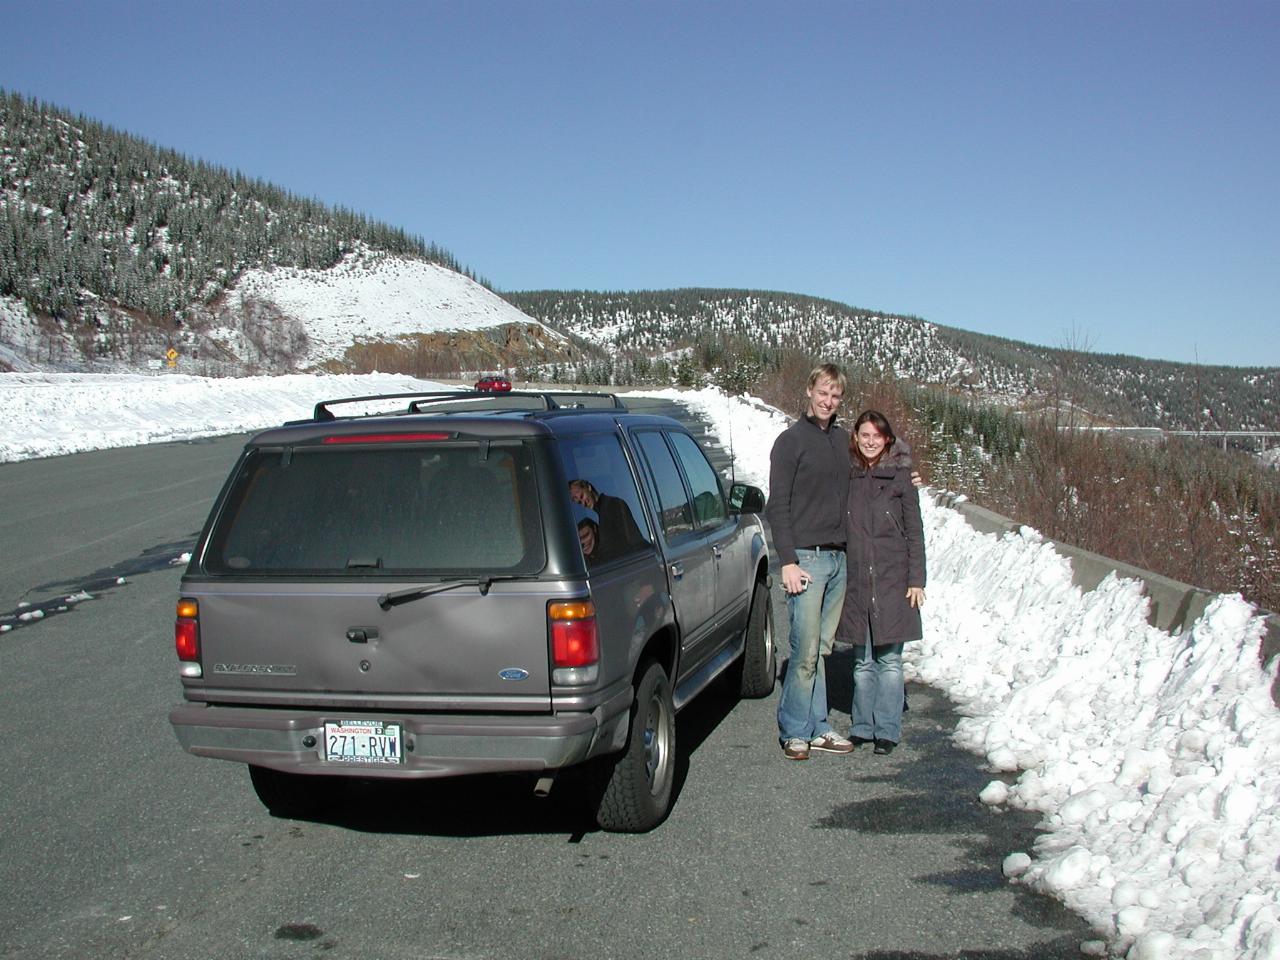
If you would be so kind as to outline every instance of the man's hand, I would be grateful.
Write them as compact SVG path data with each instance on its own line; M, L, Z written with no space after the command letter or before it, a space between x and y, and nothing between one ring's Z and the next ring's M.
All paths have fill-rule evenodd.
M792 595L802 593L808 586L812 579L811 575L796 563L782 565L781 576L783 587L785 592Z
M906 593L906 597L910 606L914 608L918 608L922 606L925 600L925 590L921 587L909 587Z

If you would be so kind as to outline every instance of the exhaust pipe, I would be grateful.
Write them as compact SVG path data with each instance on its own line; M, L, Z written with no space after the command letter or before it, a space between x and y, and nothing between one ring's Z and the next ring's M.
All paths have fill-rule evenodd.
M541 799L546 798L549 794L554 783L554 776L542 776L536 781L533 792L535 797Z

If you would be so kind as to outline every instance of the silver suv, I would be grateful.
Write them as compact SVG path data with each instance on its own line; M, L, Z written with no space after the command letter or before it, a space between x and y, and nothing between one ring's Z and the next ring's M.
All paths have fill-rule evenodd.
M675 713L724 673L746 697L770 694L775 677L767 551L760 489L735 483L728 494L696 440L674 419L631 413L611 394L465 393L349 397L317 405L313 418L266 431L248 442L212 510L182 582L174 632L185 701L169 714L178 739L193 754L247 763L258 797L282 817L315 814L331 777L432 778L495 772L528 772L544 795L560 771L576 766L597 822L604 829L642 832L668 814L675 766Z

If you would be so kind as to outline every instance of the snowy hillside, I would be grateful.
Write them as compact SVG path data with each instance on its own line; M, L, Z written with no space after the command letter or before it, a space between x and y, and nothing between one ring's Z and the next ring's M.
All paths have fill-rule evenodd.
M942 385L977 403L1037 407L1068 389L1071 401L1104 422L1178 429L1280 430L1280 368L1242 368L1201 366L1046 347L972 333L913 317L871 310L796 293L750 290L680 289L614 292L544 290L507 293L506 297L527 313L599 347L625 369L618 359L668 356L682 349L703 357L727 350L766 356L788 349L919 384Z
M335 267L325 270L286 268L248 270L233 287L226 301L234 316L243 313L249 300L274 304L287 317L296 319L304 326L308 342L304 367L316 367L329 360L342 360L348 347L359 341L388 340L419 334L482 330L511 324L534 328L548 341L568 343L561 335L528 316L480 284L463 275L427 261L377 253L363 249L348 255ZM222 328L210 335L236 336L235 329Z
M406 371L405 357L416 360L427 351L456 360L455 369L505 367L507 356L543 361L567 359L576 352L566 337L527 315L471 278L428 260L376 251L359 244L331 269L275 267L246 270L211 306L190 308L182 322L167 330L138 325L122 310L99 306L100 323L77 332L40 320L21 299L0 296L0 365L15 371L64 370L123 372L162 368L169 347L177 351L177 370L204 375L240 375L257 372L326 370L332 372Z
M469 365L504 366L511 362L558 362L576 355L565 339L491 293L440 246L349 210L334 209L271 184L189 158L36 101L0 91L0 370L129 373L164 366L173 350L181 371L220 376L302 372L319 366L330 372L455 373Z
M543 291L508 295L522 309L612 353L630 351L653 356L712 337L726 343L734 338L764 348L802 347L819 357L861 357L864 363L924 382L960 382L974 373L972 363L938 336L938 326L920 319L876 313L817 298L759 291L682 290L611 293Z

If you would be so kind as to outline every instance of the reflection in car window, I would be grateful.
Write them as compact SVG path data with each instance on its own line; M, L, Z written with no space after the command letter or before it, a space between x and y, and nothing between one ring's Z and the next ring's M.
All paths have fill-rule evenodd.
M717 526L727 518L727 511L719 479L702 450L688 434L671 432L670 437L693 493L694 515L699 527Z
M636 438L648 464L653 481L656 486L655 494L658 501L660 520L667 539L693 530L693 514L678 469L670 451L661 434L655 430L637 433Z
M644 522L636 483L617 436L612 434L598 434L564 441L560 447L569 483L568 496L573 501L575 517L579 522L579 540L584 549L584 557L592 565L634 554L651 546L651 537ZM584 534L583 519L592 521L588 534Z

